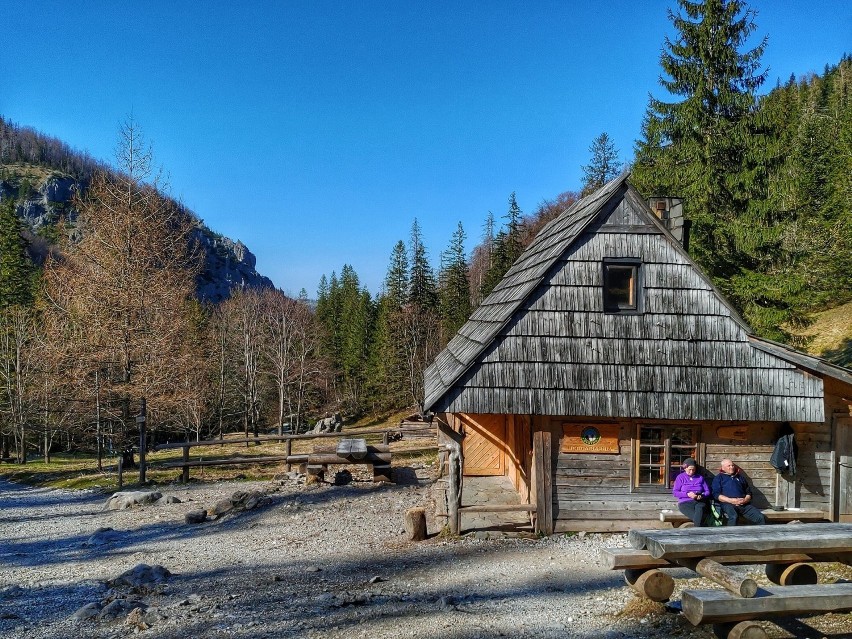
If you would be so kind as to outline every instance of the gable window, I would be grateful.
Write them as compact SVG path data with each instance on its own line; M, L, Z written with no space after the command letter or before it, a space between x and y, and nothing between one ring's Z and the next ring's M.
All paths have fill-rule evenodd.
M688 457L696 458L697 452L696 427L686 426L672 426L638 425L635 444L634 479L635 489L669 491L681 469L682 464Z
M631 259L608 259L603 261L603 297L604 311L609 313L630 312L640 312L640 261Z

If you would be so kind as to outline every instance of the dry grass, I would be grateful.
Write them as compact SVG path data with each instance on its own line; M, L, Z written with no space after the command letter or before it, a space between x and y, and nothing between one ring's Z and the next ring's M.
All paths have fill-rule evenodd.
M117 456L103 458L102 471L98 471L95 456L88 454L58 454L52 456L51 463L47 464L40 460L33 460L24 465L6 464L0 467L0 477L31 485L73 489L91 488L112 492L118 489ZM262 481L272 479L286 471L286 464L282 462L267 462L212 466L190 467L190 481L216 482L222 480ZM190 461L202 460L277 456L286 455L285 442L236 443L231 440L244 438L242 433L233 433L226 436L222 444L190 448ZM437 453L435 440L409 439L390 443L394 466L407 466L433 463ZM149 453L147 457L148 467L145 479L156 484L166 484L181 481L181 468L164 469L158 466L163 463L181 461L183 452L179 449ZM401 417L398 413L382 421L365 421L346 428L343 436L357 436L358 432L398 426ZM292 454L309 453L315 445L332 445L336 438L309 440L293 440ZM138 469L131 469L124 472L124 487L138 485ZM369 444L381 443L382 434L364 435Z
M814 322L809 326L793 333L809 340L807 351L812 354L823 357L837 364L845 366L852 366L852 302L813 315Z

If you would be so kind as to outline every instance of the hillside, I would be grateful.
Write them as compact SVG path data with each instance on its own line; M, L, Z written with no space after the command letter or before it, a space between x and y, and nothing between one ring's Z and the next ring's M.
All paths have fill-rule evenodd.
M808 339L807 350L812 354L826 359L836 364L847 367L852 367L852 302L814 314L813 323L806 328L795 332L797 336Z
M72 149L60 141L30 129L18 127L0 117L0 201L14 200L16 213L23 220L27 231L31 256L36 263L41 263L46 255L64 234L73 237L76 231L76 212L72 203L76 194L84 192L95 171L110 170L106 166ZM203 264L196 288L199 299L214 303L227 298L233 289L274 287L272 281L257 272L255 256L242 242L229 239L208 228L196 215L195 239L203 256Z

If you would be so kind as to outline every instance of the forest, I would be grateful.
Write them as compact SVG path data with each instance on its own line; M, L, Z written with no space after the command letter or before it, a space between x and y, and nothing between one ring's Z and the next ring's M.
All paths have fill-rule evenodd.
M194 292L200 257L190 235L195 216L163 193L141 131L131 119L120 128L115 163L111 166L77 152L55 138L0 118L0 455L18 461L59 450L95 451L99 462L134 441L137 415L144 398L152 441L210 438L237 431L253 435L285 428L304 431L314 420L337 411L349 419L421 410L423 371L493 288L541 228L571 204L626 170L642 194L680 197L692 226L690 253L760 336L807 349L803 331L815 313L852 302L852 56L767 91L760 59L767 41L749 50L744 43L757 29L753 12L742 3L680 1L671 18L679 37L664 42L660 61L662 97L650 97L632 160L625 164L605 131L591 143L583 184L543 202L527 215L509 193L504 216L485 215L479 243L470 255L465 250L467 232L459 222L434 266L416 219L409 236L393 245L382 290L372 293L362 286L354 266L345 264L321 277L314 301L304 292L295 300L272 288L234 290L230 298L218 304L202 302ZM19 211L32 185L16 178L22 165L73 176L82 187L69 214L37 234L25 226ZM849 365L849 347L834 354L835 363Z

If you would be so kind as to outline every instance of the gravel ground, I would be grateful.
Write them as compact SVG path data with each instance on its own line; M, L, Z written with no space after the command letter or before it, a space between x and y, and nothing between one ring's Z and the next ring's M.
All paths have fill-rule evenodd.
M35 489L0 481L0 637L55 638L115 638L138 634L149 637L428 637L454 639L481 637L577 638L712 637L708 629L694 629L680 615L635 597L618 572L606 570L599 558L599 548L626 545L625 534L554 536L549 539L432 537L423 543L405 541L402 513L412 506L429 506L428 469L415 469L404 484L382 485L358 479L346 485L304 485L302 479L287 478L273 482L237 482L160 486L154 489L181 502L159 503L118 511L103 511L106 496L100 493ZM217 520L194 525L184 523L186 512L208 508L237 491L266 491L271 502L253 510L229 513ZM162 583L134 589L105 583L140 564L161 565L173 574ZM73 616L88 603L96 612L109 602L112 613L81 620ZM674 572L679 588L701 584L686 570Z

